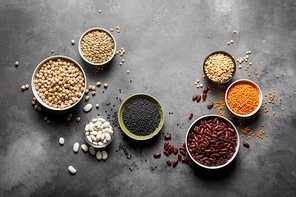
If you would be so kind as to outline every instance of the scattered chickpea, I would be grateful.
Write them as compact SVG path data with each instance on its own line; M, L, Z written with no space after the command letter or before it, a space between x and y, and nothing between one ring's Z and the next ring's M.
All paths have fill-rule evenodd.
M49 120L48 119L47 115L46 117L45 115L43 119L45 120L43 121L45 121Z
M36 101L32 100L31 103L33 106L36 105Z
M107 88L108 86L108 84L106 82L104 85L104 88Z
M71 117L67 117L67 121L70 121L71 119Z
M88 88L90 90L92 90L92 85L89 85Z
M36 110L38 110L38 105L36 103L34 106L35 111Z
M17 67L19 66L19 62L17 60L15 63L16 68Z
M94 91L96 90L96 87L94 86L92 86L91 90Z
M51 120L48 119L46 122L48 123L46 124L51 124Z
M120 67L123 63L121 62L119 62Z
M78 122L82 119L79 117L77 117L76 120Z
M131 73L129 72L131 71L127 70L127 74Z
M26 88L25 85L22 85L21 88L23 92Z
M71 40L71 44L74 45L75 45L75 40Z
M203 84L199 84L199 87L202 88L203 86Z
M101 82L97 81L99 82L96 82L96 84L99 88L101 86Z
M85 101L89 101L90 97L91 96L86 95L88 96L85 96Z
M114 31L113 28L110 28L110 32L113 32Z
M51 53L54 53L54 50L52 48Z
M231 44L230 41L227 41L227 45L230 45Z
M42 108L39 106L38 105L37 111L42 111Z
M249 65L252 66L252 62L249 62Z
M232 40L230 40L230 43L233 44L235 42Z
M282 108L282 111L284 111L284 108Z
M29 89L29 85L27 84L25 84L25 89L28 90Z
M99 104L97 104L95 105L97 109L99 108Z
M74 116L72 115L74 114L70 113L69 112L68 117L72 118Z
M89 89L86 89L85 92L85 94L88 94L89 93Z
M276 78L279 78L279 75L276 75Z
M101 13L101 10L98 10L99 13Z
M235 30L233 30L233 34L237 34L237 31Z
M122 59L121 62L124 63L125 61L125 59Z
M96 93L95 91L91 91L93 92L91 93L93 96L97 94Z

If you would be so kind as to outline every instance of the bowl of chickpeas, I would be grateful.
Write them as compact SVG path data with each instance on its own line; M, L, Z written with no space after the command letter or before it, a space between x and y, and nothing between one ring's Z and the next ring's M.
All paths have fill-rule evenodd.
M75 106L83 97L86 86L86 76L84 71L80 65L76 61L69 57L60 55L49 57L41 61L35 69L32 76L31 83L33 93L39 103L43 106L51 110L60 111L66 110L71 108Z
M88 63L95 66L101 66L106 64L110 61L111 61L115 54L116 48L116 43L115 39L111 33L107 30L103 28L98 27L94 27L87 30L82 34L79 40L78 49L81 57Z

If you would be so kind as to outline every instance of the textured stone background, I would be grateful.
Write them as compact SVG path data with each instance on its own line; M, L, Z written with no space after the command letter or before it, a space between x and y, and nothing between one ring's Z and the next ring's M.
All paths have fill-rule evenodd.
M0 64L1 68L0 99L1 112L0 117L0 196L179 196L295 196L296 192L295 136L296 114L295 99L296 25L296 4L294 0L284 1L269 0L253 1L230 0L204 1L193 0L183 1L97 1L93 0L75 1L16 0L12 1L0 0ZM179 163L176 168L169 167L164 163L167 158L163 155L157 160L152 157L153 153L163 150L163 134L172 133L171 143L178 147L183 143L186 131L192 121L188 121L188 115L193 111L195 119L204 114L217 113L216 109L208 110L205 103L195 103L191 101L191 95L202 92L194 87L194 81L203 77L202 64L206 56L215 50L226 50L236 58L244 56L247 49L253 51L249 59L254 65L247 71L237 69L235 79L248 78L247 73L251 73L250 79L254 80L262 89L263 93L276 91L275 105L267 104L269 112L251 120L243 121L243 126L250 126L254 133L259 131L263 122L265 131L269 136L261 140L255 137L249 139L250 149L241 146L239 153L233 163L226 169L215 172L208 172L198 168L192 169L186 165ZM98 89L96 96L91 98L90 103L102 105L99 110L94 109L86 114L82 111L84 100L72 111L75 117L79 116L83 119L78 123L74 120L66 121L67 113L59 114L46 111L36 112L30 104L33 94L31 89L22 93L20 86L30 82L32 74L37 64L45 58L55 54L66 55L78 61L85 70L89 84L100 81L109 85L108 90ZM119 99L123 100L130 95L139 92L149 93L156 97L162 104L165 110L165 124L160 135L148 142L137 143L127 138L116 128L115 139L108 149L109 157L107 161L98 162L95 157L81 151L77 154L73 154L72 147L75 142L84 143L82 136L84 124L95 115L114 115L120 105ZM103 72L95 75L92 67L83 61L79 55L77 45L70 45L73 38L77 44L81 34L89 28L96 26L115 29L117 25L121 27L121 33L114 32L118 48L125 47L124 64L119 67L120 57L115 57ZM68 165L73 165L78 171L74 177L67 172ZM54 123L47 125L43 120L44 115L50 116ZM215 101L223 98L210 93L207 99ZM59 146L58 140L61 136L65 138L65 146ZM234 39L234 44L227 46L226 42ZM17 69L14 65L15 61L21 62ZM239 32L236 36L231 32L235 29ZM204 87L209 83L203 80ZM255 75L256 70L262 78ZM126 70L130 70L130 74L126 75ZM272 110L277 113L272 117Z

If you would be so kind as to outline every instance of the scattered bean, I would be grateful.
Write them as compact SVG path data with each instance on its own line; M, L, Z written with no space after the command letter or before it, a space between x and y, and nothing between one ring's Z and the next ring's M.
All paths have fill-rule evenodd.
M60 137L59 139L59 143L60 145L64 145L65 140L63 139L65 138Z
M68 169L69 172L74 175L75 173L76 175L76 170L73 166L69 166Z
M84 152L87 152L88 150L88 146L84 144L83 145L82 143L81 148Z
M89 112L92 108L92 104L88 103L90 104L85 105L83 109L85 112Z
M214 105L212 101L210 101L207 106L208 109L212 109Z
M107 160L108 156L107 152L104 150L102 152L102 158L103 160Z
M193 114L192 112L189 116L189 120L191 120L193 118Z
M96 153L96 156L97 160L100 160L98 161L102 160L102 155L103 157L102 153L103 152L98 150Z
M89 150L89 151L91 155L95 155L96 153L94 147L90 147Z
M178 160L174 160L173 163L173 167L176 167L178 163Z
M156 153L152 155L154 156L152 157L156 158L160 158L161 157L161 153Z
M247 148L251 147L250 146L249 143L245 142L243 142L243 146Z
M170 160L166 160L167 165L170 166L171 166L171 161Z
M171 134L168 134L164 136L165 141L166 140L170 140L171 138Z
M76 154L79 150L79 143L77 142L76 143L75 142L73 146L73 150Z

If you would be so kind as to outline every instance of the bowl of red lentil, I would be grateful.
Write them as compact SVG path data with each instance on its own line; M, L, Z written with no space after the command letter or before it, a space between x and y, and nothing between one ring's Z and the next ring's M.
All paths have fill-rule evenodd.
M230 112L239 117L249 117L257 113L260 108L262 104L263 98L262 92L260 88L254 81L247 79L241 79L234 81L227 89L225 95L225 101L226 105Z
M212 82L219 84L223 84L228 82L231 81L235 73L236 69L236 64L234 59L233 56L228 53L224 51L216 51L207 56L204 61L203 66L203 71L206 77Z
M188 129L186 134L185 141L186 149L189 156L192 160L195 163L199 166L206 169L213 170L222 168L230 164L235 158L238 153L240 144L239 136L238 132L236 128L232 122L226 118L222 116L214 114L206 115L200 117L193 122Z
M79 40L78 49L81 57L88 63L95 66L101 66L106 64L110 61L111 61L115 54L116 48L116 43L115 39L111 33L107 30L103 28L98 27L94 27L87 30L82 34Z
M56 55L47 58L41 61L35 69L32 76L31 83L33 93L39 103L43 106L51 110L57 111L61 111L69 109L73 107L83 98L84 92L86 88L86 77L85 73L83 69L76 61L69 57L60 55Z

